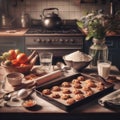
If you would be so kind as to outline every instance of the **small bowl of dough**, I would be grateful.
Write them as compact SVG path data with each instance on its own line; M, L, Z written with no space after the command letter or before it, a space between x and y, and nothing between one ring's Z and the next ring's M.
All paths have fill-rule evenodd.
M37 105L37 102L35 100L29 99L30 100L25 100L22 104L23 107L27 108L31 108Z
M87 67L90 63L92 61L92 57L89 55L85 53L78 51L71 53L64 56L63 55L63 59L67 66L74 68L76 71L80 71Z

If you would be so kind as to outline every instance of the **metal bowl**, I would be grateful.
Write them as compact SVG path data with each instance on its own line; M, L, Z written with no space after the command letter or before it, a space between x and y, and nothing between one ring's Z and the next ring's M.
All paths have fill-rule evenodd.
M63 59L66 65L76 70L76 71L80 71L87 67L90 63L92 61L92 57L89 55L88 54L89 60L90 61L70 61L65 59L65 56L63 56Z

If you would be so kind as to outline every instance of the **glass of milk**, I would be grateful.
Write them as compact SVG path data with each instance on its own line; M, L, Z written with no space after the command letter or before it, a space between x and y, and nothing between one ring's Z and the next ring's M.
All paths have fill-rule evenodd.
M107 79L108 78L110 73L111 61L105 60L98 60L97 63L98 75L99 75L105 79Z
M50 68L51 70L52 63L53 53L49 52L43 52L39 54L40 62L40 64L45 71L49 72Z

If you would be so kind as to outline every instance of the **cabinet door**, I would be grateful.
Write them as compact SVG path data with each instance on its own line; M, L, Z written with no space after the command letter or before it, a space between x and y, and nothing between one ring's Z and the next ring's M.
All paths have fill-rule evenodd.
M120 71L120 60L119 53L118 53L120 50L118 52L118 49L110 49L109 52L109 60L112 61L112 65L114 65L118 67Z
M24 37L0 37L0 54L10 49L19 49L24 52L25 50L25 44Z
M120 70L120 58L119 54L120 48L119 43L120 45L120 37L119 36L115 36L113 37L112 35L111 37L107 37L106 39L106 43L109 49L109 60L113 61L112 62L112 65L114 65L118 67Z

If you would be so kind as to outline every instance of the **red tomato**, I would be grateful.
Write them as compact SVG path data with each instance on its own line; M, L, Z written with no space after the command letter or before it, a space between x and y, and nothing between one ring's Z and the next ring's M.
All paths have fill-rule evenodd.
M28 58L26 54L25 53L21 53L17 55L17 58L16 58L19 63L23 64L27 62L28 60Z
M26 64L20 64L20 67L26 67L28 65Z
M12 65L17 66L21 65L20 64L17 60L18 59L13 59L15 60L11 60L12 64Z
M10 54L10 58L9 59L11 60L16 59L16 54L15 50L12 49L7 52Z

